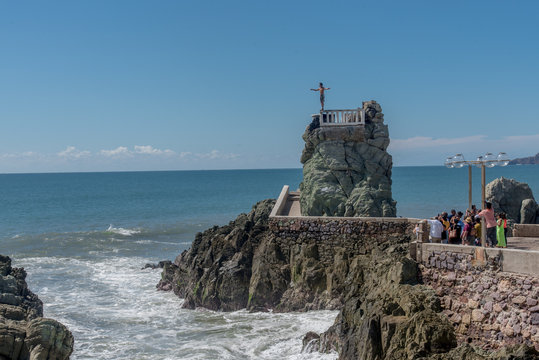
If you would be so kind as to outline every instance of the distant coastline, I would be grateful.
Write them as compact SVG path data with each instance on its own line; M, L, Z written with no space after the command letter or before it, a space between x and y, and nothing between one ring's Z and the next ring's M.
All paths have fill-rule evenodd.
M526 157L514 159L509 162L509 165L517 165L530 164L532 165L539 164L539 153L538 153L534 156Z

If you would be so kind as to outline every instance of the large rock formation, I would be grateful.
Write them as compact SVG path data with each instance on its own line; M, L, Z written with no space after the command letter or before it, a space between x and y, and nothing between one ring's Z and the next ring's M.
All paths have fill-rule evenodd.
M10 257L0 255L0 359L51 359L68 359L73 350L73 337L70 331L63 325L52 319L43 318L43 305L37 296L29 290L25 281L26 273L23 268L12 268Z
M305 146L301 158L303 165L303 181L300 186L301 194L301 214L309 216L347 216L396 217L396 202L392 199L391 182L392 157L386 151L389 144L388 126L383 123L383 114L380 105L373 101L363 103L366 122L365 126L358 125L350 126L320 126L318 117L307 128L303 136Z
M501 177L490 182L486 187L486 200L492 202L495 212L502 212L506 213L508 218L518 223L525 224L534 224L539 223L539 206L535 200L531 189L528 184L519 182L513 179L508 179Z

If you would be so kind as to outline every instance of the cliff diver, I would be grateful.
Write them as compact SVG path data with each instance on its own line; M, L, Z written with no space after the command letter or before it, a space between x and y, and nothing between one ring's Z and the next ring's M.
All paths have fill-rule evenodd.
M330 88L324 88L323 84L321 81L319 84L319 88L315 89L311 89L313 88L309 89L313 91L318 91L320 92L320 96L321 110L322 112L324 110L325 94L325 90L330 90Z

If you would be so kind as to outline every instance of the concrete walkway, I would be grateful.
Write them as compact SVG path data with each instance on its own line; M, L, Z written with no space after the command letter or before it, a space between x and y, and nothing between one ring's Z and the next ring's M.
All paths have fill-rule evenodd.
M299 192L291 191L288 196L286 203L283 208L282 213L281 211L282 216L290 216L294 217L297 216L301 216L300 200L300 196Z

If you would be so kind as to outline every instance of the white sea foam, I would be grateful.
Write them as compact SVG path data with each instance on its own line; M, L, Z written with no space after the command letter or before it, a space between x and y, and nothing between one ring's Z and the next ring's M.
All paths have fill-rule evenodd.
M29 287L43 299L45 316L55 318L68 326L75 336L75 349L72 359L256 359L335 359L337 354L301 354L303 335L309 331L322 332L332 324L337 313L333 311L277 314L273 313L252 313L241 311L225 313L199 309L194 311L181 308L182 301L173 294L156 291L155 285L160 279L160 270L140 270L145 263L158 260L139 257L110 256L91 259L80 259L61 257L35 257L16 260L15 266L24 266L28 273Z
M113 226L111 223L109 227L106 231L107 232L121 235L126 236L130 236L141 233L141 230L139 229L125 229L120 227L118 228L113 227Z
M192 243L190 242L168 242L164 241L146 240L137 240L133 242L137 244L154 244L173 245L189 245Z

